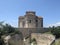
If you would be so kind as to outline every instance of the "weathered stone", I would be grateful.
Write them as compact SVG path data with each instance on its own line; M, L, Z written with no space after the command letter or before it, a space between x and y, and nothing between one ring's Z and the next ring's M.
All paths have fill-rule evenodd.
M51 45L54 40L55 40L55 36L54 36L51 34L46 34L36 33L32 33L31 35L31 39L36 39L37 45Z
M10 37L12 38L9 40L9 45L23 45L23 41L21 35L22 34L16 34Z
M18 26L20 28L39 28L43 27L43 18L40 16L41 17L37 16L36 15L34 11L27 11L25 15L26 16L21 16L19 17Z

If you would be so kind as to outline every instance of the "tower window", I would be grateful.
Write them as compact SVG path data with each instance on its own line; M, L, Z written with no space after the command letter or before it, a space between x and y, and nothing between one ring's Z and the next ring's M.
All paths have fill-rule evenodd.
M29 23L31 23L31 20L29 20Z
M23 20L23 26L24 28L25 23Z
M38 22L38 20L35 21Z

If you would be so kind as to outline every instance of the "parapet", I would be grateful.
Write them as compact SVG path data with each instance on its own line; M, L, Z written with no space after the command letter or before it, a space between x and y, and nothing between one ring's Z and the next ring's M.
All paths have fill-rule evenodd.
M35 15L36 14L35 11L26 11L26 14L30 14Z

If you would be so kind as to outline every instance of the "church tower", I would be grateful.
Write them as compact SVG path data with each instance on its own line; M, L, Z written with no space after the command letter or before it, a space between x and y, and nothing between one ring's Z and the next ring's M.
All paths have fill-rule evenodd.
M18 27L21 28L42 28L43 26L43 18L40 16L36 16L36 12L32 11L26 11L26 14L24 16L20 16L18 19Z

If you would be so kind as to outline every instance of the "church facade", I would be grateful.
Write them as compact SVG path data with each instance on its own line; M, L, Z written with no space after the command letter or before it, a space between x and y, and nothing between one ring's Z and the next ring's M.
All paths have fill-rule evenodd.
M26 11L26 14L23 16L19 16L18 21L18 28L42 28L43 26L43 17L39 16L36 16L36 12L32 11Z

